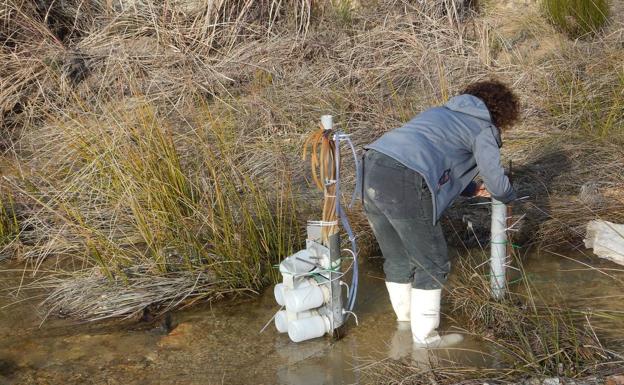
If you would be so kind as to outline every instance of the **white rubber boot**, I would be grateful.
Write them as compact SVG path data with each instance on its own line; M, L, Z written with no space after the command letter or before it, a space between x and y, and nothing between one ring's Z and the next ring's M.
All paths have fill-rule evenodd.
M431 290L412 289L411 296L411 323L413 342L415 347L422 348L442 348L454 345L461 342L464 338L460 335L456 333L440 336L437 331L440 321L440 313L441 289Z
M411 283L404 283L386 282L386 286L389 294L390 300L398 321L402 322L405 321L410 321L411 290L412 291Z

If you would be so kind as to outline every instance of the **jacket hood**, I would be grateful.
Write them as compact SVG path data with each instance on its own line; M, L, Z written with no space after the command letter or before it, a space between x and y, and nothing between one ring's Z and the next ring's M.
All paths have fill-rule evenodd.
M472 116L486 121L491 122L491 117L489 112L484 102L480 99L472 95L467 94L463 94L454 97L449 100L445 105L445 107L451 110L467 114Z
M463 95L458 95L450 99L444 106L445 107L451 110L463 113L491 123L490 128L499 148L502 146L502 142L500 132L494 125L491 120L491 117L488 109L483 101L477 97L467 94L461 94Z

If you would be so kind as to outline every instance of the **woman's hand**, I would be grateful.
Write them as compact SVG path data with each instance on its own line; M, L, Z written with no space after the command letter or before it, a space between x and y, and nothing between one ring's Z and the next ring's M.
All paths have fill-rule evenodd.
M481 183L478 183L477 188L475 193L475 197L481 197L490 198L491 196L489 192L486 188L483 182L479 182Z

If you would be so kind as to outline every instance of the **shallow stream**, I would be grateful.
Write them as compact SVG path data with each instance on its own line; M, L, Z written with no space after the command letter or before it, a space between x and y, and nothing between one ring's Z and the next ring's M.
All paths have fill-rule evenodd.
M49 319L42 326L36 298L6 308L13 299L3 295L0 300L0 384L302 384L355 384L368 382L363 370L371 363L389 358L423 359L412 350L409 330L398 330L386 293L379 260L363 262L357 309L359 326L352 325L341 340L320 339L297 344L290 342L287 335L277 333L272 324L262 333L258 333L278 309L270 289L257 298L244 298L199 306L171 314L174 330L169 331L160 323L120 323L78 324L69 320ZM534 255L525 263L528 274L538 287L561 298L571 307L624 312L622 284L614 285L615 280L624 281L624 272L615 264L575 254L574 259L552 255ZM471 366L490 367L497 364L487 346L472 338L467 338L458 348L435 352L436 359L449 360ZM611 329L611 337L624 336L622 316L606 321L598 321L601 327ZM443 320L442 329L450 328L448 321ZM14 274L10 279L17 281L20 275ZM601 267L599 271L588 266Z

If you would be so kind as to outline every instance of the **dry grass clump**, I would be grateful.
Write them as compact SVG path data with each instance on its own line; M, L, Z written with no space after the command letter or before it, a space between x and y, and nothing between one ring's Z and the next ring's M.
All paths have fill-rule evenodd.
M619 223L624 222L624 177L620 171L624 166L624 155L621 145L598 139L591 139L588 134L583 135L571 130L564 133L559 133L547 139L541 139L532 151L527 152L521 164L514 168L514 185L518 188L520 195L530 197L524 201L515 204L514 211L516 218L525 214L520 231L516 238L519 243L524 244L533 242L538 243L543 247L580 247L585 234L586 223L592 219L601 219Z
M564 48L553 58L546 63L549 73L545 79L548 99L547 104L554 126L574 132L584 138L590 137L603 140L611 143L624 144L624 69L621 65L624 55L622 48L617 46L619 40L616 35L599 42L587 45L581 43ZM574 65L564 63L573 61Z
M348 30L308 32L308 40L300 40L301 26L279 26L297 32L276 38L266 29L248 36L240 33L258 22L242 16L231 26L213 26L214 38L207 46L199 24L184 17L161 20L163 8L135 7L90 13L80 14L79 30L61 40L35 6L8 2L6 31L24 31L7 37L4 59L14 68L41 66L41 71L7 79L16 86L5 109L5 123L10 121L21 130L8 139L10 152L4 185L18 194L22 209L19 240L22 246L20 256L37 273L50 256L70 262L55 264L64 280L50 280L56 302L72 304L63 306L70 315L101 318L105 314L90 311L94 297L87 292L88 283L101 284L102 278L72 282L67 270L77 269L80 276L106 276L112 283L101 290L119 291L124 282L137 291L140 285L133 283L133 268L139 266L144 277L186 277L201 273L216 280L208 283L213 295L238 288L255 289L267 283L274 273L270 266L299 245L297 238L302 220L296 213L315 206L305 185L306 169L297 159L305 130L330 106L340 125L353 122L361 143L376 134L367 128L372 120L387 129L414 110L396 90L421 84L431 74L446 82L453 72L441 63L442 55L429 51L427 42L463 54L469 49L461 46L460 32L444 20L429 17L418 8L413 20L401 21L406 11L396 7L388 16L396 26L381 24L375 13L367 15L374 28L359 37L354 47ZM137 307L124 303L121 309L110 309L109 316L127 315L159 297L146 293L134 296ZM448 89L417 101L425 104L447 97ZM392 110L391 100L409 107L398 115ZM223 36L238 27L236 44ZM412 36L415 21L428 28ZM411 69L414 57L422 57L418 72ZM383 89L392 99L377 99L377 89ZM382 52L385 62L380 67L375 52ZM175 39L190 36L187 47ZM227 9L248 12L253 6L248 7ZM459 66L465 60L457 56L454 65ZM353 174L345 173L347 181L353 181ZM65 57L76 53L79 61ZM353 106L371 106L363 111ZM74 296L82 290L83 300ZM427 80L427 89L436 90ZM68 19L60 13L56 20Z
M621 45L622 25L614 23L604 36L590 40L567 41L558 39L558 48L543 52L532 60L534 67L535 93L527 102L526 108L535 109L526 118L526 123L536 126L527 132L520 131L509 135L503 150L514 162L514 184L522 196L529 196L526 201L517 205L516 214L526 214L521 242L537 242L544 246L579 246L585 233L585 224L592 219L603 219L621 223L624 219L622 215L624 208L624 175L620 171L624 166L624 153L621 148L624 141L624 116L622 106L624 87L621 64L624 59L624 51ZM538 32L547 33L536 27Z
M34 284L27 285L24 289L42 289L51 291L43 302L46 312L46 317L50 315L95 321L112 318L125 318L141 316L145 309L151 309L157 313L163 313L169 310L190 305L199 300L217 299L228 293L250 290L224 289L223 284L227 286L229 282L222 282L209 271L180 271L162 275L155 275L146 266L135 266L130 270L126 270L123 276L108 277L99 269L88 269L84 271L74 272L68 277L52 275Z
M466 258L462 258L457 266L455 280L450 287L448 297L451 307L450 313L463 320L467 333L481 337L489 344L507 368L516 374L532 373L547 376L579 377L591 374L601 364L615 359L614 353L604 347L592 328L586 321L581 312L576 312L553 303L551 298L542 298L540 292L536 290L524 271L520 258L514 258L514 265L517 272L517 278L511 281L510 290L502 301L491 299L488 272L487 256L471 254Z
M545 57L542 64L544 73L542 102L547 113L546 120L554 132L534 142L534 148L519 159L519 189L531 198L522 207L538 225L537 239L543 244L559 246L569 244L576 247L584 236L586 223L592 219L603 219L621 223L624 219L622 214L624 209L624 175L621 171L624 166L624 153L621 148L624 143L624 75L621 63L624 58L624 52L618 42L622 30L618 28L615 33L597 41L568 43L559 50Z
M87 99L119 98L129 93L134 79L144 94L179 99L200 90L209 95L219 92L228 93L232 79L225 74L236 64L231 62L229 54L243 41L258 39L282 32L277 26L295 24L288 31L296 31L292 36L296 39L305 34L309 26L312 1L306 0L257 2L252 0L205 1L181 0L163 2L150 0L130 2L114 1L30 1L8 0L0 8L0 64L0 91L2 126L14 130L37 122L48 111L63 108L73 92L77 92Z

